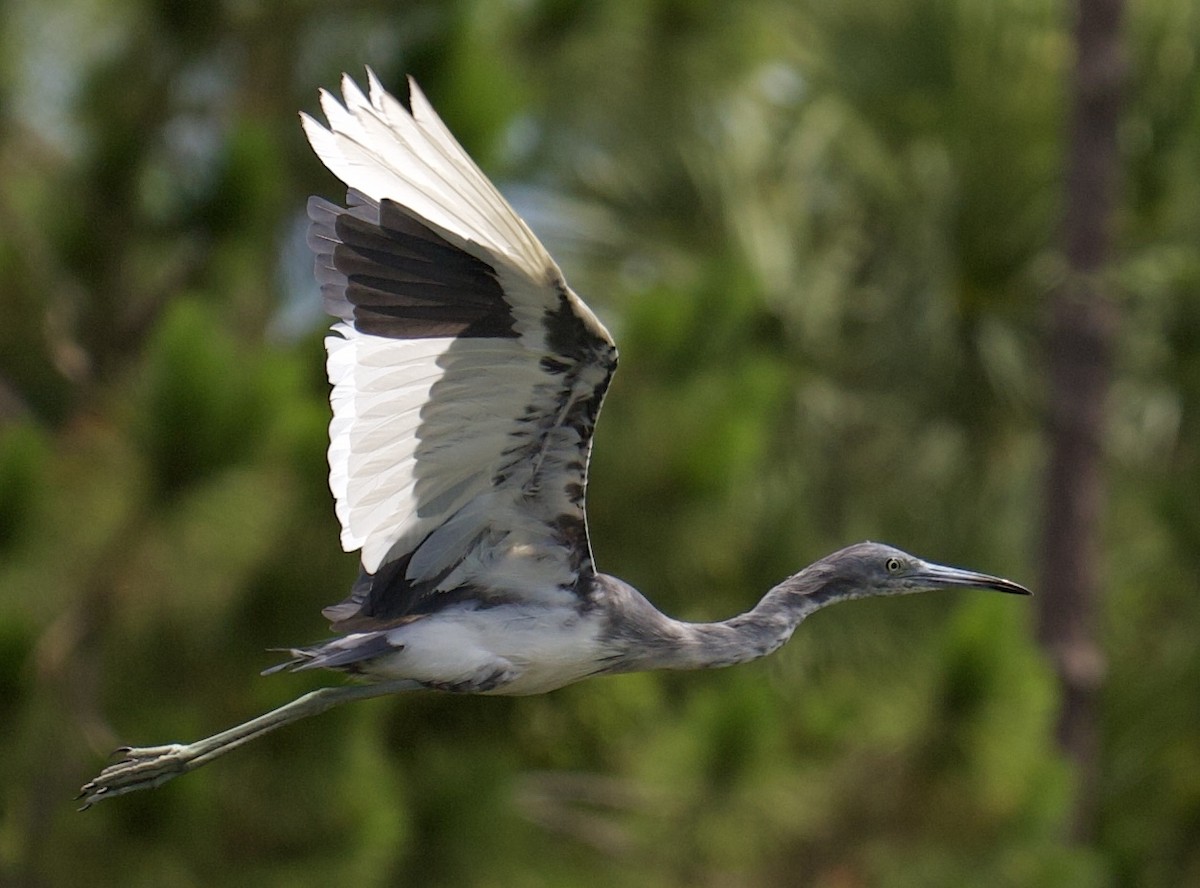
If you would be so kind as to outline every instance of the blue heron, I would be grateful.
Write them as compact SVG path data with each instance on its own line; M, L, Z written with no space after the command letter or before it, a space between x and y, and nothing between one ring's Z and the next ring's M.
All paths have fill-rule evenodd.
M523 695L546 692L592 676L643 670L723 667L758 659L780 648L805 618L828 603L962 586L1029 595L1011 580L928 562L890 546L866 541L830 554L773 587L749 612L709 625L668 618L629 584L594 570L584 500L593 428L618 359L615 344L604 326L569 286L540 242L452 136L414 82L398 100L368 70L369 94L345 76L342 101L322 90L321 103L328 126L302 114L303 127L319 159L348 187L347 207L311 197L309 240L326 311L337 319L326 341L333 413L328 463L344 549L361 552L361 571L345 600L323 610L337 636L322 643L290 649L287 661L265 671L335 669L360 681L318 689L258 718L194 743L118 750L119 758L80 792L85 808L102 799L160 785L279 727L350 701L421 689L480 694Z

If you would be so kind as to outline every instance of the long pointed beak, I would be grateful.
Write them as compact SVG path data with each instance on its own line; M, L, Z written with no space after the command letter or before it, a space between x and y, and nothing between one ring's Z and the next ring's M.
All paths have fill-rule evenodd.
M1032 594L1028 589L1008 579L982 573L926 562L916 573L916 579L933 587L951 587L987 589L1001 592L1028 596Z

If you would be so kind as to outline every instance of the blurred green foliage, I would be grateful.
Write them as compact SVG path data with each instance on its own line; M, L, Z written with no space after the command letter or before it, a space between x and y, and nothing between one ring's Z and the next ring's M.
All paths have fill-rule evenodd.
M597 560L679 617L714 620L749 606L763 589L826 551L863 537L886 539L930 557L1031 579L1041 505L1040 335L1046 298L1064 273L1057 246L1070 35L1068 10L1045 0L745 0L529 0L348 4L12 0L0 10L0 716L0 883L18 885L385 885L1176 886L1200 883L1200 374L1200 10L1186 0L1131 3L1127 37L1132 74L1122 128L1123 191L1112 277L1124 314L1111 413L1103 639L1108 658L1094 844L1066 843L1075 779L1052 740L1057 693L1021 602L958 593L862 603L820 613L772 660L713 674L621 676L518 701L424 695L360 704L279 733L172 785L76 814L68 799L115 745L197 739L336 676L255 678L276 647L322 637L320 606L341 599L357 565L340 551L323 461L327 412L318 302L303 241L304 197L340 191L308 151L294 113L316 110L316 90L370 63L388 84L414 74L452 128L513 198L620 341L623 361L599 427L589 503Z

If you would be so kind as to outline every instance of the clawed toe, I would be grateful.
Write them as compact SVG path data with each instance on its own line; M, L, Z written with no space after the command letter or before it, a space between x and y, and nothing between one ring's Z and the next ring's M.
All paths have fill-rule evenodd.
M177 743L163 746L139 748L124 746L114 751L109 759L120 758L103 769L97 777L83 786L76 800L84 800L79 810L85 810L102 799L144 789L156 787L185 771L187 758L181 754L187 748Z

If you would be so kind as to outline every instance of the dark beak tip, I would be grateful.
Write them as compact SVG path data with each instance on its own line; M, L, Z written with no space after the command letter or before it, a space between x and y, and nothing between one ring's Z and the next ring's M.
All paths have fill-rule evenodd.
M1008 580L999 579L990 583L980 583L977 587L1009 594L1032 597L1033 593L1025 587L1015 582Z
M931 576L930 580L935 585L946 587L973 588L1029 597L1033 597L1033 592L1020 584L1005 578L983 574L961 573L948 575L944 574Z

